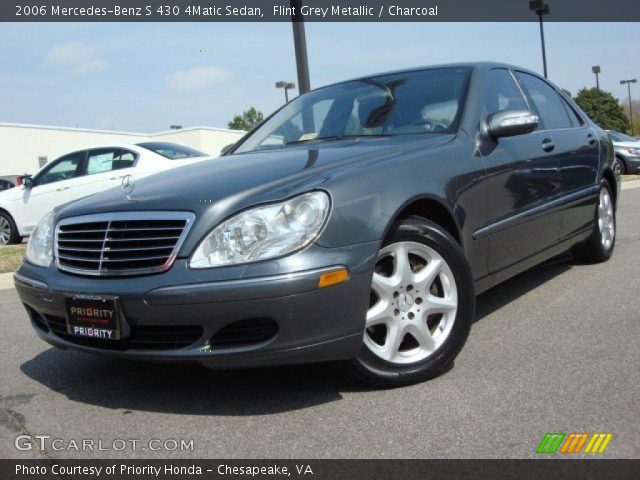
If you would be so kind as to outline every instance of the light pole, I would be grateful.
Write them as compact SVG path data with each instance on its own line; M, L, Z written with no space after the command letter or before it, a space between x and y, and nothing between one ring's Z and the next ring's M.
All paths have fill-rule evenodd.
M539 19L540 32L542 51L543 66L544 72L544 77L548 79L545 41L544 37L543 16L550 13L549 7L544 0L530 0L529 4L529 8L538 15Z
M633 78L635 79L621 80L620 82L621 86L626 84L628 88L629 108L630 121L631 125L631 136L634 136L634 131L633 116L632 107L631 90L630 88L632 83L637 83L637 79Z
M601 69L599 65L597 65L592 67L592 71L595 75L596 79L596 87L598 91L600 91L599 82L599 74L601 73Z
M304 18L301 11L302 5L302 0L290 0L290 5L292 8L292 22L294 42L294 46L296 61L299 91L300 95L310 90L310 81L304 22Z
M288 103L288 90L290 89L294 89L295 87L295 83L283 81L280 81L275 83L275 87L284 89L285 97L285 102Z

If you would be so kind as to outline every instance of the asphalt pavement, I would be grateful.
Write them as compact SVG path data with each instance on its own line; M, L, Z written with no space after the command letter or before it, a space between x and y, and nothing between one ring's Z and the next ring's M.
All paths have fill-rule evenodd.
M212 371L192 365L162 365L117 361L51 348L36 337L14 290L0 290L0 458L125 458L129 457L240 458L349 458L536 457L535 450L546 432L609 432L614 435L603 457L640 458L640 188L623 190L618 215L617 249L609 262L597 265L578 265L567 254L506 282L479 297L477 319L467 343L451 370L427 383L390 390L372 390L352 380L338 363L262 370ZM170 441L166 445L171 451L150 451L149 440L185 440L186 452ZM55 449L39 450L36 434L58 439ZM32 450L17 450L13 444L20 434L35 440ZM83 439L95 440L94 451L76 451Z

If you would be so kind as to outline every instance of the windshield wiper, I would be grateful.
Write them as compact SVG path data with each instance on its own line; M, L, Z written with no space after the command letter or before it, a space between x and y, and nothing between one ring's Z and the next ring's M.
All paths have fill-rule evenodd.
M366 137L375 138L384 138L392 136L388 134L348 134L346 135L341 135L322 137L313 138L293 141L285 143L284 146L287 146L296 144L312 142L317 141L322 141L337 140L359 138L368 138Z

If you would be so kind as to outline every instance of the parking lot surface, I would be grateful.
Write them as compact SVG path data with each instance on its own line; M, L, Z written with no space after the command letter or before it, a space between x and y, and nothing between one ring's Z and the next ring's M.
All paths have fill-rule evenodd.
M609 432L614 435L603 457L640 457L640 309L640 188L623 190L618 215L618 237L614 256L604 265L577 265L567 254L508 281L478 297L477 318L466 346L449 372L429 382L395 390L373 390L352 380L338 363L259 370L209 371L196 365L162 365L116 361L51 348L34 334L14 289L0 290L0 375L0 458L125 458L129 457L238 458L337 458L532 457L545 432ZM56 449L19 451L13 444L18 435L46 435L58 440ZM180 451L172 441L165 445L173 451L149 451L149 440L193 440L193 450ZM87 438L101 443L102 450L77 451L74 446ZM122 439L128 446L121 452Z

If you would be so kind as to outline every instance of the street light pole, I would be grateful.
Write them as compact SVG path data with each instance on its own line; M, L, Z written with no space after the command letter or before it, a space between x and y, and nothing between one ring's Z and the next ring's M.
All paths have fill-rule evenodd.
M634 136L634 129L633 116L632 105L631 90L630 88L632 83L637 83L637 79L629 79L627 80L621 80L620 83L622 85L626 84L628 88L629 109L629 113L631 126L631 136Z
M600 91L599 80L599 74L601 73L601 69L599 65L597 65L592 67L592 72L595 74L596 78L596 85L597 91Z
M291 89L295 88L295 83L283 81L279 81L275 83L275 87L284 89L285 99L285 103L288 103L288 90Z
M301 11L302 4L301 0L290 0L290 4L292 8L292 22L294 42L299 90L300 95L310 90L310 82L308 62L304 21Z
M549 6L542 0L530 0L529 4L530 10L534 11L538 15L541 41L544 76L545 78L549 78L548 77L545 40L544 36L543 15L549 14L550 12Z

